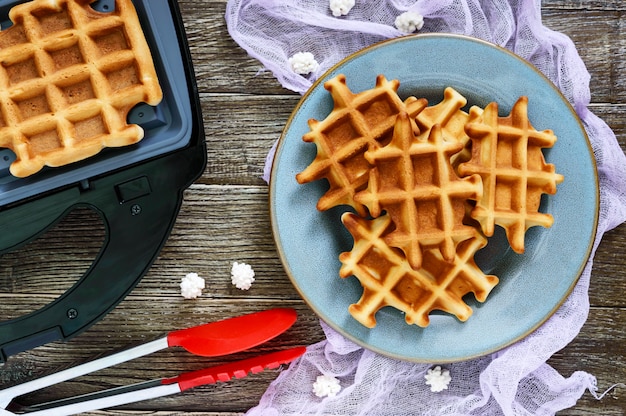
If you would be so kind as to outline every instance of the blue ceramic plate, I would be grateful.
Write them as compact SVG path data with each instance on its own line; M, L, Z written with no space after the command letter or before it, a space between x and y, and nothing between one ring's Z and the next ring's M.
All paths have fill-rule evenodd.
M598 178L591 146L584 130L573 109L552 83L526 62L506 50L478 40L461 36L432 34L398 38L374 45L347 58L328 71L302 99L289 120L278 145L270 181L270 207L273 231L280 257L293 284L310 307L330 326L359 345L391 357L410 361L443 363L468 359L496 351L526 336L548 319L564 301L575 285L589 257L597 224L599 200ZM348 208L338 207L326 212L316 211L316 202L328 187L325 180L303 185L296 183L295 175L305 169L315 156L315 145L303 142L301 138L308 130L307 119L324 119L333 108L332 97L323 87L323 82L341 73L346 74L348 87L355 93L374 87L377 74L401 81L399 94L403 99L410 95L428 98L431 105L441 101L445 87L451 86L466 97L469 105L484 106L492 101L498 102L502 116L508 115L513 104L522 95L529 96L529 117L536 130L552 129L559 139L554 147L544 151L546 158L566 178L557 188L557 193L542 200L541 211L551 213L556 220L550 230L535 226L526 233L526 253L519 255L510 250L503 232L497 232L477 255L477 262L486 273L498 275L500 282L482 305L470 295L468 301L475 313L464 323L449 314L433 313L428 328L407 325L401 313L393 308L384 308L377 313L377 326L372 329L365 328L348 314L348 306L360 298L362 289L356 277L342 279L338 276L340 252L351 250L353 240L340 222L340 215Z

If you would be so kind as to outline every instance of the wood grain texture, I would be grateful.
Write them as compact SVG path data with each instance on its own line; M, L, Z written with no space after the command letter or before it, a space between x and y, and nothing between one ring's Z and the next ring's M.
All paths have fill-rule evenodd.
M222 358L198 358L176 347L26 396L20 400L26 404L166 376L285 347L315 343L325 338L316 316L300 298L283 269L272 238L268 207L268 188L261 178L267 152L278 137L301 96L285 89L229 37L224 20L227 0L180 0L180 4L198 82L206 136L209 165L200 179L185 192L182 208L169 240L151 269L132 293L101 321L69 342L56 342L19 354L0 367L0 389L162 336L167 331L279 305L294 307L300 316L297 323L285 334L248 352ZM104 240L104 227L96 213L79 209L40 238L19 250L0 257L0 316L3 320L36 310L59 296L88 268ZM576 338L548 361L565 377L581 369L597 376L599 393L617 382L626 382L626 249L626 225L621 225L605 234L595 256L589 293L590 315ZM550 28L571 37L590 73L591 110L608 124L626 152L626 39L624 32L626 8L621 0L543 0L543 22ZM254 406L278 372L270 371L226 384L199 388L174 396L88 414L97 416L130 415L240 416ZM600 402L587 392L575 406L558 414L569 416L596 415L626 415L626 388L615 388ZM234 260L252 264L257 280L249 291L241 291L230 283L230 269ZM200 299L186 300L180 296L179 280L188 272L196 272L207 279L207 288Z

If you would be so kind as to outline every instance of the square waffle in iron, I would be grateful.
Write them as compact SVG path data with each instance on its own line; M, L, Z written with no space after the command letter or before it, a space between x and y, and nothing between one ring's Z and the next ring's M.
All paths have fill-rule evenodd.
M498 106L495 102L488 104L480 118L467 125L466 130L472 142L472 155L469 161L458 166L460 175L481 175L484 191L471 212L471 217L478 221L486 236L493 236L495 224L504 228L511 248L518 253L523 253L525 249L525 232L532 226L552 227L553 218L550 214L538 212L542 194L556 194L556 185L564 180L562 175L555 173L555 166L546 163L541 149L552 147L557 138L551 130L538 131L533 128L527 116L528 97L521 97L514 105L508 117L498 117Z
M302 137L304 141L315 143L317 148L317 155L310 165L303 171L296 175L296 180L301 184L324 178L329 181L329 189L318 201L317 208L322 211L341 205L351 206L361 215L367 215L367 210L363 205L354 201L354 195L366 187L371 166L364 157L364 152L383 146L390 140L397 114L404 111L414 118L427 104L427 100L410 97L403 101L396 93L400 83L396 80L388 81L382 74L377 77L375 87L356 94L349 90L344 75L339 75L326 82L324 86L332 95L334 107L329 116L322 121L309 120L310 131Z
M44 166L61 166L93 156L105 147L127 146L143 139L143 128L127 123L127 115L131 108L142 101L154 106L162 100L162 93L149 49L132 2L128 0L117 0L115 10L109 13L98 12L90 7L91 0L34 0L14 7L8 13L13 25L0 33L0 147L11 149L17 157L9 169L14 176L24 177L39 171Z

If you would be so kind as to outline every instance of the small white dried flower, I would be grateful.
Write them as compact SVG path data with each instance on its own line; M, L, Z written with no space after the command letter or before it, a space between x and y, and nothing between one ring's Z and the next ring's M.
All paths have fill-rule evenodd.
M199 277L197 273L188 273L182 280L180 284L181 294L184 298L189 299L194 299L201 295L202 291L205 287L205 281L203 278Z
M319 63L315 59L314 55L309 52L298 52L288 59L289 64L294 72L301 75L306 75L317 70L319 67Z
M440 392L448 388L451 378L449 370L442 370L441 366L436 366L436 367L429 369L424 377L426 380L426 384L431 386L431 392Z
M330 0L329 5L331 11L333 16L337 17L347 15L355 5L355 0Z
M399 15L395 20L395 25L397 29L404 33L409 34L421 29L424 25L424 21L423 16L418 13L412 11L408 11Z
M336 395L341 389L340 383L338 379L332 376L326 375L317 376L316 380L313 384L313 390L314 394L318 397L335 397Z
M233 285L242 290L246 290L250 289L251 285L255 280L255 273L251 266L245 263L233 262L231 270L231 280Z

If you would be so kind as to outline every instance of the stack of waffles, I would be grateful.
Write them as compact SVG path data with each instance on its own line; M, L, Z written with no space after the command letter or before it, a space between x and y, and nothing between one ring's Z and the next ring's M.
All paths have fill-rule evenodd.
M60 166L90 157L106 147L124 146L138 142L144 134L140 126L127 124L127 115L131 108L142 101L154 106L161 101L162 96L151 54L131 0L117 0L115 10L108 13L101 13L90 7L91 0L35 0L12 7L9 14L13 25L0 33L0 147L11 149L17 155L9 170L14 176L24 177L39 171L44 166Z
M400 82L379 75L374 88L355 94L347 86L345 76L339 75L323 84L334 99L334 109L323 121L309 120L310 130L302 139L316 144L317 156L305 170L295 177L300 184L326 178L330 186L316 207L323 211L338 205L351 206L354 212L345 212L340 219L354 239L352 251L340 253L340 277L356 276L363 288L362 297L348 308L352 316L368 328L376 325L375 313L388 305L403 312L407 323L425 327L429 325L429 316L434 309L446 312L465 322L473 312L463 298L471 292L477 301L484 302L498 282L498 277L484 274L474 260L475 253L486 245L496 225L503 227L513 250L523 254L525 232L531 226L551 227L553 220L551 215L539 212L541 194L554 194L563 177L555 172L554 166L545 162L542 149L552 146L557 139L551 130L536 131L529 122L527 114L528 100L523 96L517 101L508 117L498 117L498 103L492 103L483 109L475 106L464 112L467 99L452 88L446 88L441 103L429 106L425 99L412 97L403 100L396 94Z

